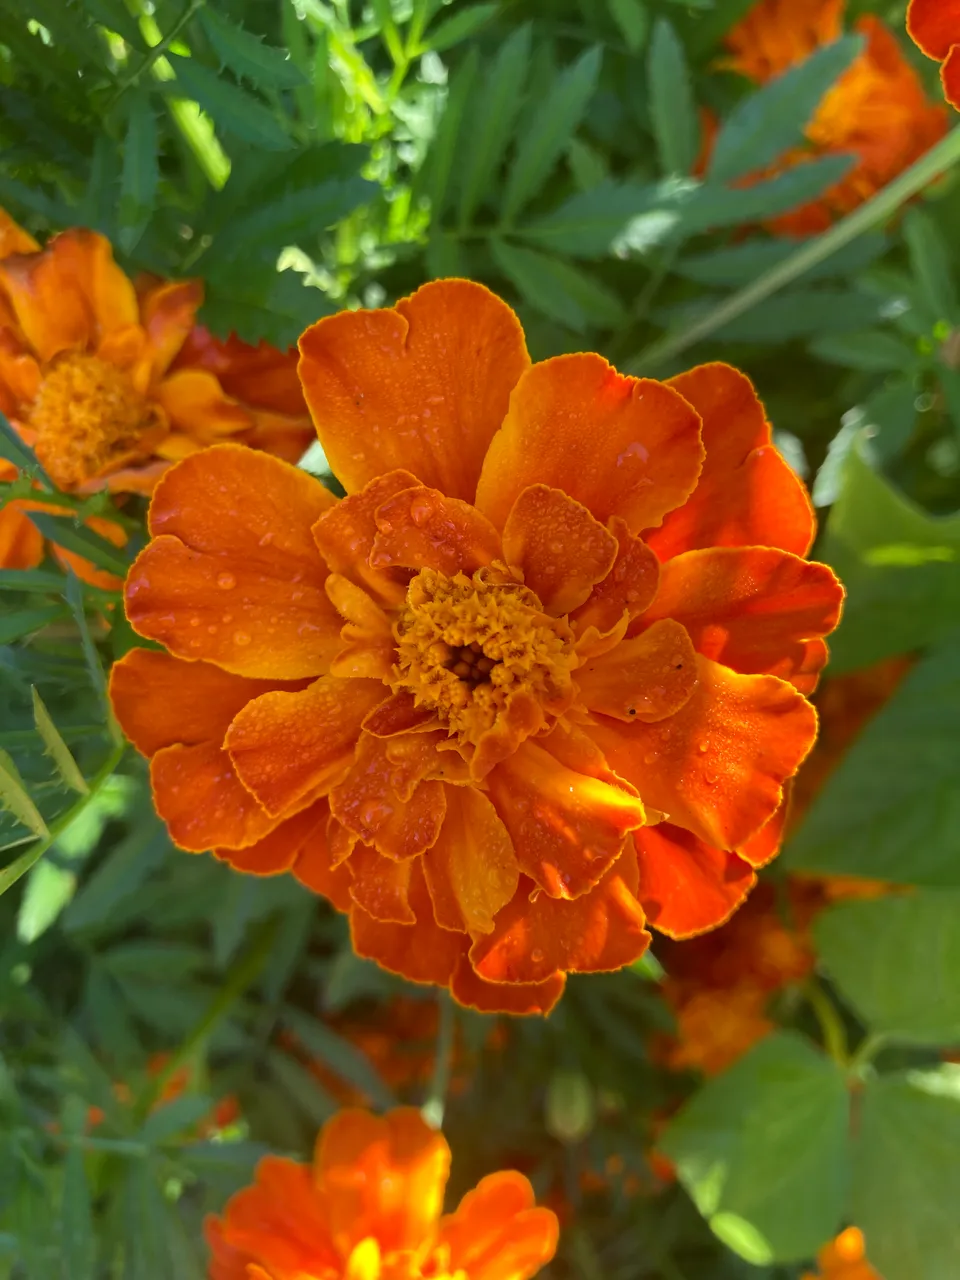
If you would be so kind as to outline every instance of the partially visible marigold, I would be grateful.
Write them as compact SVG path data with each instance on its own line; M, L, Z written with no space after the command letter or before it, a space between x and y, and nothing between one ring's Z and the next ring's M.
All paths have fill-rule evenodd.
M818 1273L805 1273L801 1280L882 1280L881 1276L867 1261L863 1234L857 1227L848 1227L818 1254Z
M452 1213L441 1216L451 1154L443 1136L428 1127L417 1110L401 1108L380 1119L360 1110L343 1110L326 1124L318 1137L312 1167L271 1155L259 1162L255 1184L231 1197L221 1218L207 1219L207 1235L212 1254L210 1280L481 1280L527 1280L555 1255L558 1232L557 1217L548 1209L536 1207L531 1183L518 1172L498 1172L482 1179Z
M597 354L567 355L532 366L514 313L479 284L435 282L390 310L346 313L319 322L302 337L302 377L324 450L349 495L340 502L312 477L263 454L226 445L190 457L162 477L149 512L150 542L129 574L125 602L132 627L170 652L133 651L112 669L115 713L134 744L150 757L155 802L176 843L187 850L213 849L240 871L293 873L350 915L354 950L413 981L449 985L457 999L486 1011L545 1012L559 999L566 972L620 969L648 946L646 919L675 937L710 929L734 912L780 844L783 786L813 745L817 719L804 695L815 687L843 594L830 569L805 560L815 529L808 495L774 448L762 406L747 378L725 365L707 365L665 384L620 376Z
M946 109L929 101L920 79L903 54L892 32L874 15L864 15L853 28L866 38L866 49L825 96L805 131L808 145L781 158L774 168L777 173L825 155L854 154L858 159L850 172L818 199L771 222L771 230L785 235L808 236L824 232L836 218L847 214L873 196L944 136L948 126ZM842 35L845 0L761 0L724 39L730 55L724 64L761 86ZM928 0L931 6L953 7L957 0Z
M907 17L907 30L913 40L927 56L941 63L941 76L946 98L954 107L960 110L960 0L911 0Z

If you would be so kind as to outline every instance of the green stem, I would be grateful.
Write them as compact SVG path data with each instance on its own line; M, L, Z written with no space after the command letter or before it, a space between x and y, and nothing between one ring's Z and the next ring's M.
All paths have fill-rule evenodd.
M805 244L787 259L726 300L685 331L665 338L644 350L626 369L631 373L647 372L670 361L771 296L895 213L908 201L960 160L960 127L957 127L887 187L823 235Z
M881 1050L886 1046L888 1038L885 1033L875 1032L867 1035L860 1044L850 1060L849 1069L852 1074L859 1074L870 1064Z
M833 1002L816 979L811 979L803 986L803 992L819 1022L825 1047L830 1057L840 1066L846 1069L850 1061L846 1031L839 1013Z
M440 1129L443 1122L446 1100L451 1076L456 1014L453 1002L445 990L441 990L438 995L439 1024L435 1052L434 1071L428 1098L422 1108L422 1116L433 1128Z
M125 92L139 81L140 76L150 70L176 39L198 10L204 6L207 0L191 0L184 12L167 34L158 40L137 68L119 85L115 94L108 104L107 110L111 109ZM151 43L150 37L144 32L145 38ZM156 33L159 37L159 28Z

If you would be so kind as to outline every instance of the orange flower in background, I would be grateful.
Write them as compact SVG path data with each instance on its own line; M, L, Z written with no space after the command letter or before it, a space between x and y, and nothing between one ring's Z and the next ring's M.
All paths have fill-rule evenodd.
M648 946L645 918L677 937L712 928L733 912L779 844L783 786L812 746L817 720L806 698L827 658L824 637L836 626L843 592L829 568L805 561L815 526L806 492L771 444L771 430L749 380L726 365L708 365L665 384L620 376L598 355L564 356L531 366L516 316L481 285L448 280L428 285L392 310L345 313L319 322L301 338L301 374L323 449L349 496L339 502L312 477L264 455L226 445L188 458L161 479L150 510L151 541L129 574L125 604L133 628L170 652L133 651L112 670L113 706L131 741L150 757L155 804L181 848L214 849L240 871L292 873L350 915L355 951L414 981L448 985L458 1000L487 1011L544 1012L559 998L566 972L620 969Z
M875 15L863 15L853 28L866 38L866 48L823 99L805 130L808 147L785 155L774 167L776 173L828 154L853 154L857 162L844 178L814 202L770 222L771 231L799 237L818 234L869 199L944 136L948 127L946 109L928 100L921 81L905 57L892 32ZM844 0L761 0L724 39L731 56L723 63L761 86L843 35ZM930 6L955 7L955 0L930 0Z
M212 1255L209 1274L212 1280L434 1280L527 1280L555 1255L559 1225L551 1210L536 1207L531 1183L517 1172L499 1172L483 1178L451 1214L441 1216L451 1151L442 1135L429 1128L415 1109L400 1108L381 1118L356 1109L340 1112L324 1126L318 1138L312 1167L271 1155L260 1161L254 1185L231 1197L221 1218L207 1219L207 1235Z
M907 17L907 30L913 40L927 56L941 63L941 76L947 100L960 111L960 0L911 0Z
M804 1273L802 1280L883 1280L879 1274L866 1259L864 1236L857 1227L849 1227L818 1254L818 1273Z

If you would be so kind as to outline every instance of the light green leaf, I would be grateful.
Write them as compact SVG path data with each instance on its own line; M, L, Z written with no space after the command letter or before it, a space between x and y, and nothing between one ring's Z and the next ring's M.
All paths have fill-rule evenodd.
M502 213L505 222L511 222L540 190L580 122L595 90L602 62L602 49L595 47L587 51L555 79L544 101L526 119L526 124L517 141L517 150L508 174Z
M633 218L656 203L659 188L635 183L618 183L607 179L589 190L578 192L551 213L533 222L516 227L515 234L543 249L580 258L592 259L609 256L613 242Z
M687 175L692 171L700 145L700 129L684 49L670 23L661 18L655 25L648 54L647 67L650 115L662 169L665 174Z
M175 71L177 81L186 98L194 100L213 117L218 126L253 146L269 150L285 150L293 147L293 142L271 111L257 98L222 79L209 69L192 58L171 54L167 56Z
M565 261L496 239L491 242L491 251L496 264L527 300L545 315L579 333L593 326L612 328L626 321L624 308L616 296L589 276Z
M450 16L428 31L422 43L423 50L441 52L463 42L475 34L495 16L498 10L497 3L481 3L460 8Z
M58 772L66 785L81 794L88 794L89 788L70 751L56 727L35 686L32 689L34 720L38 731L45 745L47 753L53 761Z
M810 1256L835 1233L841 1222L849 1170L849 1103L845 1079L839 1068L793 1032L770 1035L727 1071L705 1084L671 1123L659 1145L677 1166L678 1176L715 1232L731 1247L755 1264L796 1261Z
M158 141L156 120L147 94L137 94L132 98L125 139L119 210L119 242L124 252L131 253L139 241L153 212L159 177L157 153Z
M39 837L45 837L49 834L46 823L30 797L14 762L6 751L0 750L0 807L10 813L24 826Z
M208 4L199 10L200 23L211 45L223 64L258 87L295 88L304 83L306 79L284 50L267 45L262 40L226 18Z
M463 140L463 162L458 171L460 224L464 227L470 224L481 201L488 193L510 139L521 101L529 63L532 28L527 24L517 29L502 45L489 71L481 78L468 100L467 117L472 123Z

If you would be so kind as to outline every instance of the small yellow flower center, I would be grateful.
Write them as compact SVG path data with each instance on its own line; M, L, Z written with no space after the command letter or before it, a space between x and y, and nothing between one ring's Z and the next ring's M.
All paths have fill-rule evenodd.
M547 616L534 592L518 583L500 566L488 566L469 576L461 572L451 578L431 569L423 569L412 581L394 630L397 648L393 687L413 692L418 705L434 710L464 742L477 743L519 692L532 695L544 710L559 712L573 697L572 671L578 664L568 621Z
M29 417L29 425L36 434L35 453L54 482L63 489L72 489L100 475L138 453L144 433L157 423L159 410L145 401L124 371L95 355L68 353L58 358L43 380Z

